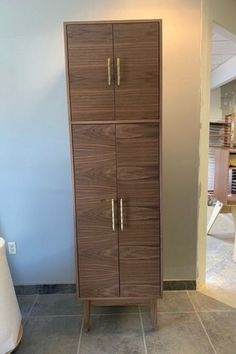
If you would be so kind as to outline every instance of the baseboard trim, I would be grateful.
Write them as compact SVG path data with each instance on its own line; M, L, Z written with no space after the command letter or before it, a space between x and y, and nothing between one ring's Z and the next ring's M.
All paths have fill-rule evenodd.
M23 295L44 294L64 294L75 293L76 291L76 285L74 284L43 284L39 285L17 285L15 286L15 290L17 295ZM189 290L196 290L196 280L168 280L163 282L163 287L164 291Z
M163 287L164 291L179 290L196 290L196 280L167 280L163 282Z
M44 294L54 294L59 293L63 294L70 293L75 293L76 291L76 285L74 284L42 284L40 285L19 285L15 286L15 291L17 295L23 295Z

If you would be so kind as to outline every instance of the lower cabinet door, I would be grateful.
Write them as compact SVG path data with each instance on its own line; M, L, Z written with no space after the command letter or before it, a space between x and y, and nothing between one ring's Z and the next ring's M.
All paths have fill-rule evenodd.
M116 179L115 126L106 124L96 125L73 125L72 130L72 140L74 172L76 224L79 280L79 289L80 297L100 297L119 296L118 242L116 210Z
M118 124L116 128L117 154L117 176L118 186L119 214L119 245L120 267L120 296L132 296L136 297L149 296L157 296L160 292L161 286L160 229L160 173L159 168L160 164L159 155L159 128L158 124Z

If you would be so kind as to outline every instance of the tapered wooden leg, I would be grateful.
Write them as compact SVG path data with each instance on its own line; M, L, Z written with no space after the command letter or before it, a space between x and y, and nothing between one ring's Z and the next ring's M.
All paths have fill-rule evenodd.
M150 314L152 326L154 330L157 330L157 301L158 300L154 299L152 301L151 299L150 306Z
M85 300L84 303L83 315L84 323L84 331L87 332L89 331L90 313L90 302L89 300Z

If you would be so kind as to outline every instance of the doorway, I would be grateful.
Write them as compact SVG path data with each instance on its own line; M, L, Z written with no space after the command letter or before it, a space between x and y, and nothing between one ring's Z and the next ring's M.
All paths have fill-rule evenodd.
M236 36L226 30L220 26L215 24L213 27L211 41L211 85L210 104L208 145L208 196L207 219L206 251L204 263L205 269L205 278L199 289L201 292L236 308L236 252L235 241L236 211L234 219L231 212L236 210L236 163L234 167L233 157L236 156ZM223 155L229 162L227 166L222 159ZM222 155L221 151L225 151Z

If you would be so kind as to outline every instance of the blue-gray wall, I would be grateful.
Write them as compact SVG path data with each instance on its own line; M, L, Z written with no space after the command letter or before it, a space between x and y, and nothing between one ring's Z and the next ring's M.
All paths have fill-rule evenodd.
M8 257L16 284L55 283L67 283L74 282L74 255L72 205L66 94L64 66L63 31L64 7L57 9L55 1L27 1L5 1L0 7L0 113L0 233L7 240L17 241L17 255Z
M76 20L163 18L163 195L162 225L164 245L164 275L166 279L195 279L196 273L197 205L198 201L198 157L200 102L200 0L51 0L0 0L0 214L0 233L9 241L17 241L17 255L8 257L16 284L59 283L70 283L75 281L72 203L66 95L64 61L63 21Z

